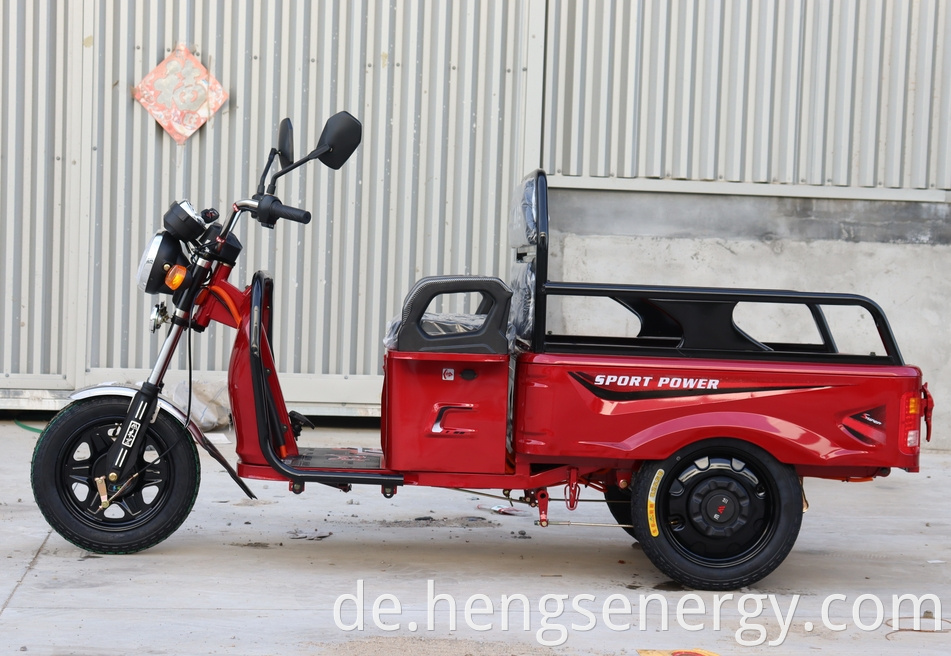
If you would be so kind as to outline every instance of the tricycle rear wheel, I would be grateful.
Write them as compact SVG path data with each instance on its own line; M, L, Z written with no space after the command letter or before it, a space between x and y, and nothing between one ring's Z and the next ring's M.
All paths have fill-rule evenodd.
M636 538L632 524L632 504L631 500L632 494L630 488L623 489L615 485L606 487L604 494L607 507L614 518L629 535Z
M632 517L635 534L645 553L656 567L677 581L692 588L711 590L731 590L754 583L771 573L788 555L798 535L802 518L802 495L800 481L793 468L778 462L761 448L738 440L713 439L685 447L665 460L644 463L636 475L632 499Z

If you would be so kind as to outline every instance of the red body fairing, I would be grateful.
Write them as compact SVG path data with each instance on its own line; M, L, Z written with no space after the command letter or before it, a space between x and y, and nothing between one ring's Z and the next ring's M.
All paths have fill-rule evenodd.
M914 367L752 363L708 360L700 366L689 361L655 358L632 358L525 354L520 360L516 385L515 450L535 462L555 462L565 459L662 460L694 440L732 436L762 446L782 462L795 465L801 474L830 477L866 477L882 468L895 467L918 471L918 449L899 449L900 400L905 393L918 393L921 373Z
M388 383L384 403L387 413L384 463L390 470L409 471L505 474L508 454L506 443L508 412L509 357L505 355L408 353L388 352L386 360Z
M242 292L226 281L229 271L221 268L209 286L210 293L204 297L193 322L204 328L213 320L237 329L229 364L228 391L237 444L236 451L239 458L239 475L250 478L285 479L269 467L262 453L259 437L250 359L252 321L251 302L251 286ZM284 444L277 450L280 457L292 457L298 453L296 442L290 430L290 423L278 377L273 375L268 377L268 385L276 404L275 409L285 429L280 437ZM271 299L268 287L260 319L261 345L261 356L267 369L274 373L275 369L269 337ZM232 307L238 313L236 318L231 311Z

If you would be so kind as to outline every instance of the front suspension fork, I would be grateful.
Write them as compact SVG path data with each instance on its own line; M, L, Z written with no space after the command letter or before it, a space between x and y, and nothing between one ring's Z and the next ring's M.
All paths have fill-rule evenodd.
M106 455L109 468L103 478L109 491L115 493L120 489L119 481L125 481L136 473L135 469L144 448L145 440L143 435L155 418L160 387L146 381L134 396L126 416L117 433L116 438ZM102 493L101 485L97 478L97 485Z
M162 382L187 324L187 313L179 310L176 315L159 355L148 380L143 383L131 402L126 416L119 428L115 440L106 455L108 468L104 475L96 479L97 490L103 498L103 508L108 506L110 498L116 497L137 473L136 468L145 447L147 427L157 418L158 399L162 386Z
M105 475L106 488L116 497L138 472L135 469L145 447L144 429L157 418L158 397L162 387L164 377L170 365L179 342L190 322L190 315L197 293L204 284L213 262L205 256L199 256L192 266L194 274L190 285L180 297L176 295L176 309L169 332L149 377L134 397L114 443L106 454L108 469ZM101 483L97 480L97 488L101 489Z

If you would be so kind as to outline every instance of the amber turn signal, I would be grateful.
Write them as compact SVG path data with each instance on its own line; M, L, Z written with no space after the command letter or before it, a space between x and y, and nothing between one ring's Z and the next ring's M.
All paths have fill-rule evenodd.
M165 283L168 288L174 291L178 289L186 279L187 269L181 265L174 265L167 271L165 278Z

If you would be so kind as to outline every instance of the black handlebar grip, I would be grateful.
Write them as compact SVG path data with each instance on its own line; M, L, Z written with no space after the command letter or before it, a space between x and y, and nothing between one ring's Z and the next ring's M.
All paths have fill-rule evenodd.
M306 210L282 204L275 196L265 196L260 202L257 212L259 216L259 220L272 226L278 218L281 218L304 224L308 224L311 220L311 213Z
M303 224L308 224L311 220L311 213L306 210L285 205L276 201L272 207L272 211L275 216Z

